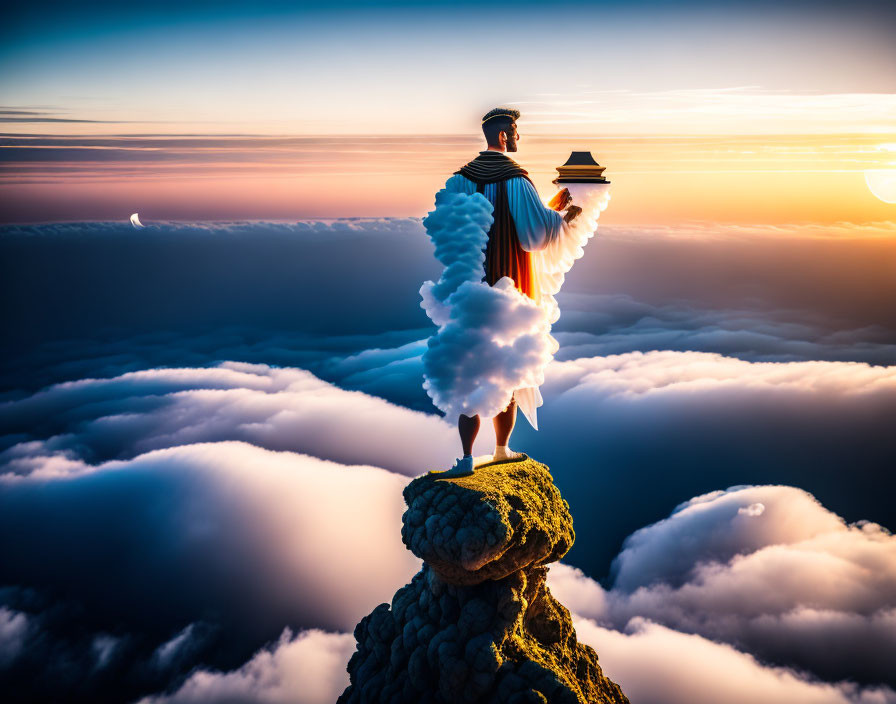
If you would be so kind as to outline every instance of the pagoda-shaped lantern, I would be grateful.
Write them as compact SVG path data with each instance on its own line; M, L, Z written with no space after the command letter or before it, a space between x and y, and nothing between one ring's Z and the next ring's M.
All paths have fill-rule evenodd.
M590 151L573 151L565 164L557 168L559 176L552 182L555 184L580 183L611 183L602 175L606 168L596 162Z
M552 181L560 189L567 188L572 199L572 204L582 207L594 222L594 227L600 212L606 209L610 198L609 191L610 182L602 175L606 167L602 166L595 160L590 151L573 151L564 165L557 167L558 177Z

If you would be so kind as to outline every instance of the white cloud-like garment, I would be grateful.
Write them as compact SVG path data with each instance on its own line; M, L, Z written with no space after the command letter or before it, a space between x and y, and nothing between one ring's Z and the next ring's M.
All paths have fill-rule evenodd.
M597 218L610 199L605 184L569 184L574 201L584 212L544 249L531 253L536 297L531 298L518 291L508 276L490 286L483 281L484 251L493 220L491 203L481 194L456 193L443 189L436 194L436 208L422 221L435 247L435 256L445 267L438 282L426 281L421 288L422 307L438 328L423 355L424 387L436 406L450 417L470 415L495 416L507 406L516 390L535 390L517 399L521 408L536 429L535 408L542 403L537 389L544 381L544 370L560 346L550 333L551 325L560 316L555 297L574 261L583 255L583 248L597 227Z

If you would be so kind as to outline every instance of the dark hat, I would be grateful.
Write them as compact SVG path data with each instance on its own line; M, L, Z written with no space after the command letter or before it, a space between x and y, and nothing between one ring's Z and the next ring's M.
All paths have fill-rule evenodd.
M492 110L485 114L482 119L483 124L487 121L497 117L502 117L509 118L514 121L520 118L520 111L515 109L503 107L499 107Z

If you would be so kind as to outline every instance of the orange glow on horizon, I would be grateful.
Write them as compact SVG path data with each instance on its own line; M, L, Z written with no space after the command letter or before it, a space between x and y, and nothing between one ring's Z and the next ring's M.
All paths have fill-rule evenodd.
M22 141L6 138L2 144L7 156L0 177L0 221L29 222L61 220L124 219L137 210L148 220L304 219L365 216L421 217L432 208L434 195L451 173L485 147L476 137L456 136L411 137L205 138L131 137L92 139L80 137ZM896 208L872 195L865 183L865 170L891 167L892 154L878 147L896 141L896 135L845 135L709 137L540 137L523 135L520 152L511 155L528 170L545 202L557 191L551 181L571 150L590 149L612 182L613 202L600 221L610 224L672 224L696 221L743 223L864 222L896 219Z

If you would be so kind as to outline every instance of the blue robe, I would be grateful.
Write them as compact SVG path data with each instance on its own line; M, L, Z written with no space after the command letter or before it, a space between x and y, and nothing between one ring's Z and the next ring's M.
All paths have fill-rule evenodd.
M564 223L563 214L545 206L531 182L525 177L514 177L506 180L508 205L515 224L520 244L524 250L531 252L543 249L562 235ZM445 188L451 192L461 192L469 195L477 191L477 184L461 174L453 174L446 183ZM498 183L485 184L483 194L494 206L496 202Z

